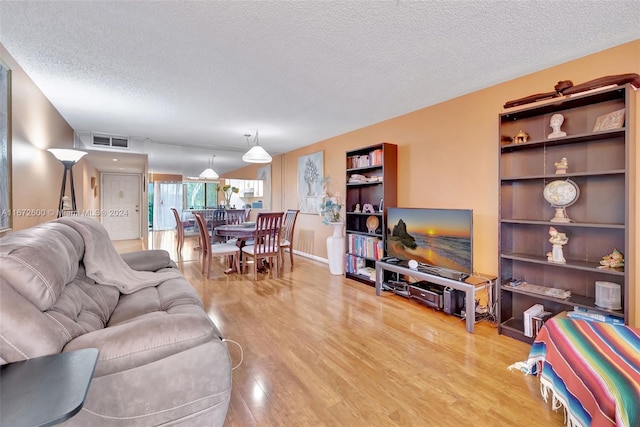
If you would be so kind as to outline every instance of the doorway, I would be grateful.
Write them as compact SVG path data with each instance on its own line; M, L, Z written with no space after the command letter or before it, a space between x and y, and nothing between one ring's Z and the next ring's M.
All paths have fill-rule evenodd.
M111 240L120 240L137 239L141 238L141 194L142 176L139 174L129 174L101 173L102 186L101 197L101 216L102 222L109 234Z

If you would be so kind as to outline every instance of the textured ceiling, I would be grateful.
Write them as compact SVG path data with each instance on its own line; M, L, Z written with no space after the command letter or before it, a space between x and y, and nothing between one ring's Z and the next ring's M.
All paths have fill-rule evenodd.
M151 171L197 175L215 153L215 169L221 173L243 166L240 157L248 147L243 134L259 129L260 143L272 154L282 153L607 48L640 38L640 11L637 0L583 1L518 1L428 0L420 2L347 2L195 1L133 2L58 2L0 1L0 41L79 135L102 133L130 137L150 153L149 164Z

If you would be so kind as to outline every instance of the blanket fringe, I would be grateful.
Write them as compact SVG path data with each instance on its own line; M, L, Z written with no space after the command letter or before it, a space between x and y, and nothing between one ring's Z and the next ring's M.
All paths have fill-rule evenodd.
M523 374L528 375L526 374L532 375L533 373L532 367L526 362L515 362L515 363L507 367L507 369L511 371L516 370L521 371Z
M559 395L555 393L551 384L545 379L541 377L540 380L540 387L543 400L548 403L549 396L552 396L551 406L552 410L556 411L561 408L562 408L564 416L564 423L566 427L584 427L575 416L569 411L567 402Z

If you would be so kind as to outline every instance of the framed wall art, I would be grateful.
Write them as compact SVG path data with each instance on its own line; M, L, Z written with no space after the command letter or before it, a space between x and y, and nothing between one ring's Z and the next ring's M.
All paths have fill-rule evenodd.
M7 65L0 60L0 233L4 231L10 230L12 225L11 206L11 145L11 72Z
M595 132L622 128L624 124L625 116L625 109L621 109L611 113L600 116L597 118L592 132Z
M301 214L319 214L322 200L323 157L323 151L298 157L297 182L297 187L298 207Z
M270 164L263 167L257 168L257 179L263 181L263 208L267 210L271 209L271 166Z

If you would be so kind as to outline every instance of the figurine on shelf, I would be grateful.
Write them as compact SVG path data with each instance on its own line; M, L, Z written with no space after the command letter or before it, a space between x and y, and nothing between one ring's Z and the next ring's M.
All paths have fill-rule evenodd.
M516 144L521 143L525 143L528 141L529 135L523 131L521 130L514 136L513 141Z
M548 135L548 139L562 137L566 136L566 132L561 131L561 127L564 121L564 116L558 113L551 116L550 122L550 126L553 132Z
M568 162L566 157L563 157L560 162L553 163L555 164L556 170L555 174L566 174L568 167Z
M615 248L612 253L604 256L600 262L601 265L597 268L609 268L624 267L624 259L622 254Z
M359 203L355 205L354 211L355 213L359 213L361 212L360 208L360 204Z
M550 236L549 242L552 243L552 251L547 253L547 258L549 262L564 264L567 262L563 255L563 246L568 243L568 238L565 233L561 233L557 231L554 227L549 227L549 232Z
M374 213L375 211L373 207L373 205L366 203L368 204L364 204L362 211L364 213Z

